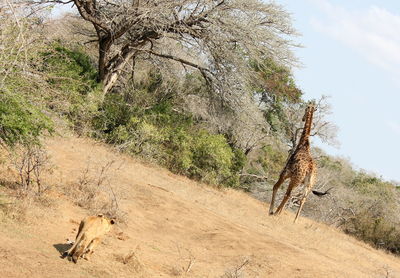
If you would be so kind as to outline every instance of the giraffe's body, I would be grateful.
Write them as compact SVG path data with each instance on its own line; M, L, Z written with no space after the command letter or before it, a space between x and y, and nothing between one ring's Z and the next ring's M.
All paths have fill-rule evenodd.
M280 175L279 179L273 188L273 192L269 212L271 215L273 214L274 204L277 191L284 181L289 178L290 182L286 193L282 201L274 214L280 214L289 198L291 193L294 188L303 183L305 183L306 187L304 195L300 203L300 205L294 221L296 222L303 206L307 196L311 190L315 182L316 172L316 167L310 152L310 144L309 139L311 128L313 115L315 108L313 104L310 104L306 109L303 119L305 122L303 132L294 152L292 153Z

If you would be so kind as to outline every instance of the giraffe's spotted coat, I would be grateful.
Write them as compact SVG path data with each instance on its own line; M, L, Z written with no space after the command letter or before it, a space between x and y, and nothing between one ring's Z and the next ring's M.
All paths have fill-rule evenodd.
M280 214L289 198L293 189L302 183L306 183L306 187L304 195L300 203L300 205L294 221L296 222L303 206L307 196L311 190L315 182L316 174L316 166L310 152L310 144L309 139L315 107L311 102L306 109L303 119L305 122L302 134L295 150L288 160L280 175L279 179L274 186L269 212L271 215L274 214ZM274 204L277 191L282 184L287 179L291 179L285 195L282 201L278 207L275 213L274 212Z

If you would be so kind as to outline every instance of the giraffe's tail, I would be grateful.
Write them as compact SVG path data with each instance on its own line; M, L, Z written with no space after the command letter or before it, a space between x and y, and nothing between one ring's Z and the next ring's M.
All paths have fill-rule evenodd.
M330 194L330 193L329 191L334 187L332 187L330 188L324 192L316 191L317 190L312 190L312 193L317 196L320 197L324 196L325 195Z

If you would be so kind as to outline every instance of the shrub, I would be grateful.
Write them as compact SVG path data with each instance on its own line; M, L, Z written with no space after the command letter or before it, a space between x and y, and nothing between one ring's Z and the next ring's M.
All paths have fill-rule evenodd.
M271 180L277 180L277 179L279 175L282 170L283 165L284 166L288 156L288 153L286 152L281 151L269 145L262 147L262 152L260 152L260 155L258 159L258 163L260 163L263 169L267 176L271 178Z
M6 144L12 146L18 143L28 144L29 143L38 143L39 136L46 132L53 132L53 125L51 120L36 106L30 103L22 96L18 95L18 93L13 93L5 91L0 91L0 140Z
M386 204L372 200L368 206L361 205L359 209L351 219L345 223L343 228L345 232L377 247L386 249L394 253L400 253L400 230L396 228L399 227L393 221L391 214L385 208Z
M18 173L19 179L18 185L22 196L26 196L29 192L35 192L37 196L41 195L46 191L47 187L43 184L42 179L43 174L47 171L51 170L50 160L48 155L45 149L41 148L41 146L36 144L29 144L27 145L20 145L16 148L14 148L12 159L12 163L14 167Z
M114 190L111 184L114 175L116 175L120 168L115 165L115 161L111 160L97 168L93 167L88 163L79 176L77 181L64 188L66 194L70 196L76 205L90 210L93 214L97 214L101 213L122 223L126 221L126 213L120 209L118 196L120 193Z
M59 44L49 45L47 51L41 52L42 58L42 62L40 69L44 74L46 80L51 89L45 95L44 101L49 108L67 117L72 123L75 130L79 133L84 133L87 127L98 108L98 106L102 101L103 97L100 84L96 81L97 72L89 56L78 49L70 49Z
M204 131L200 131L193 139L193 143L191 147L192 157L192 165L189 169L189 175L203 181L213 184L217 184L223 182L232 175L231 170L233 162L234 154L223 135L214 135Z
M143 98L147 98L150 93L154 91L155 83L161 86L156 82L149 82L149 87L130 92L130 96L136 99L134 103L127 103L123 94L109 93L93 121L93 128L98 131L97 136L103 138L109 143L116 144L126 151L155 161L167 167L173 171L211 184L223 184L227 186L237 186L239 182L238 172L242 169L246 158L242 151L232 148L223 135L216 135L198 127L190 114L177 111L173 105L173 99L154 98L152 102L146 103L147 107L143 108Z
M47 74L47 81L52 84L58 87L63 91L78 92L82 94L86 94L99 85L96 81L97 76L97 72L88 55L87 55L78 49L69 49L59 44L55 44L49 47L49 50L42 53L43 59L43 69Z
M171 131L169 137L166 151L169 155L169 159L167 164L171 170L211 184L219 184L232 187L239 187L239 176L238 174L245 164L246 157L242 151L237 149L233 149L227 142L226 138L222 135L218 135L212 134L205 130L195 131L179 129Z
M394 197L393 185L387 182L385 182L379 178L368 174L364 172L358 172L355 176L349 185L354 189L359 192L365 195L372 196L379 199L388 201L392 201Z

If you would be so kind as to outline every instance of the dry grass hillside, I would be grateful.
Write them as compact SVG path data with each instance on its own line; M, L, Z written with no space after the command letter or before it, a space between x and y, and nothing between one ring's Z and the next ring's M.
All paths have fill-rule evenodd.
M324 225L302 218L296 226L292 224L294 215L286 212L280 218L267 216L267 205L252 198L243 193L230 190L218 190L171 173L166 170L144 164L124 155L119 154L111 148L87 139L65 138L55 138L47 141L46 145L54 167L53 171L45 177L45 183L52 186L45 196L49 201L45 204L26 204L25 213L21 218L26 220L25 225L16 220L3 220L0 230L0 277L129 277L284 277L352 277L400 277L400 258L384 253ZM65 239L74 237L78 224L90 211L77 205L79 197L70 193L82 179L86 169L102 169L113 160L112 167L104 178L109 180L118 201L118 213L125 223L120 223L96 250L90 261L82 260L75 264L59 257L65 247ZM4 176L10 175L4 167L2 171ZM95 205L92 210L102 209ZM3 193L8 189L2 188Z

